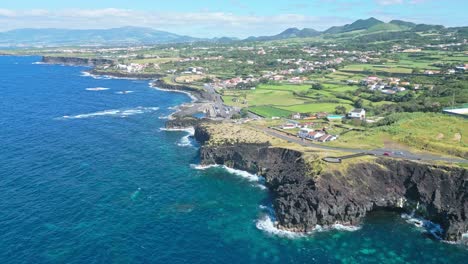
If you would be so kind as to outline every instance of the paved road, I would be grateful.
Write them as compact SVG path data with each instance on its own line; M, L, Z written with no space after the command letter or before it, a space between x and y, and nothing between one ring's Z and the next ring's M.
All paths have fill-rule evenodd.
M320 144L312 142L308 140L303 140L297 137L288 135L284 133L268 128L254 127L255 129L260 130L269 135L285 140L299 144L303 146L316 148L326 150L345 152L354 153L369 153L374 155L379 156L385 157L383 153L392 153L390 157L397 158L401 158L411 160L434 161L439 161L453 163L468 163L468 160L460 158L453 158L443 157L435 155L429 154L415 154L407 151L403 151L395 149L384 149L366 150L362 149L350 148L333 147ZM399 155L394 153L401 153Z
M201 109L205 110L208 117L213 118L223 118L230 119L234 113L239 112L231 107L225 105L220 95L215 91L214 87L208 84L205 84L204 87L206 91L210 94L211 100L202 100L194 103L194 106L190 109L186 109L185 112L189 112L191 111L195 112ZM176 79L178 76L174 75L171 82L183 85L188 85L184 83L179 83ZM199 105L203 104L203 106Z

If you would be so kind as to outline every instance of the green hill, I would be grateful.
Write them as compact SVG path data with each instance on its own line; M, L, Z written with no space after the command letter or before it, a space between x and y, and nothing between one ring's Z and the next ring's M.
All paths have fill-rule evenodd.
M325 31L323 32L326 34L333 34L349 32L359 30L367 30L373 27L381 24L385 24L385 23L379 20L372 17L364 20L360 19L356 21L351 24L349 24L342 26L338 26L332 27Z
M366 31L369 32L369 33L383 31L401 31L406 29L408 28L397 25L389 23L381 23L383 24L378 24L371 27Z

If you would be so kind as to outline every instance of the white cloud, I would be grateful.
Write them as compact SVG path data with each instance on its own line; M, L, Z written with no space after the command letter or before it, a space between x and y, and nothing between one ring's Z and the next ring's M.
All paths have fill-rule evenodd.
M13 10L4 9L0 9L0 17L12 17L16 16L16 12L12 11Z
M383 5L389 5L402 4L405 2L402 0L377 0L377 3Z
M375 0L378 4L383 5L391 5L408 4L420 4L426 2L428 2L428 0Z
M125 9L107 8L103 9L68 9L56 11L40 10L16 10L0 9L0 30L9 30L17 28L71 28L78 29L101 28L108 28L126 26L132 26L151 27L157 29L170 31L176 33L202 37L225 36L235 36L244 37L252 35L268 35L278 33L288 27L309 27L317 29L325 29L331 26L349 23L352 19L337 17L323 17L294 14L284 14L268 16L248 15L239 15L223 12L189 12L183 13L177 12L138 11Z

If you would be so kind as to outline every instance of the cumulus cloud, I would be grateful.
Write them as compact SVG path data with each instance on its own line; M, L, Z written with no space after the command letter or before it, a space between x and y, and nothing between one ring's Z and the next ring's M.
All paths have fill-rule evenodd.
M16 10L0 9L0 30L9 30L17 28L71 28L75 29L106 28L125 26L134 26L149 27L176 33L202 37L223 36L234 36L245 37L251 35L266 35L275 33L288 27L311 27L317 29L324 29L330 26L352 22L350 18L334 17L323 17L294 14L282 14L269 16L247 15L240 15L223 12L158 12L111 8L104 9L68 9L55 11L41 10Z

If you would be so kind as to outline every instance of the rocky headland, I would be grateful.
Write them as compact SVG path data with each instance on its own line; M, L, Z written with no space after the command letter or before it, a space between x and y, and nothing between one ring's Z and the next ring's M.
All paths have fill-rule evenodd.
M388 210L411 213L440 225L443 230L437 234L442 239L448 241L461 241L463 234L468 231L468 174L466 169L461 167L429 164L401 159L369 157L363 160L350 161L339 165L324 163L318 153L310 153L281 146L262 136L254 137L243 134L247 128L241 129L232 137L224 135L218 131L227 131L232 128L216 128L212 125L199 124L195 130L195 137L202 145L200 152L202 165L219 164L264 176L268 187L272 194L274 210L276 214L278 228L299 232L307 232L313 230L317 225L328 226L335 224L350 225L359 225L368 213L375 210Z
M114 61L113 60L98 58L86 58L74 57L52 56L44 56L42 57L42 61L43 63L52 64L58 64L76 66L88 66L92 67L109 64L110 65L114 63Z
M196 101L212 101L213 99L213 95L205 90L200 89L193 87L185 85L176 85L167 83L161 79L157 79L150 83L152 87L158 88L170 91L181 92L185 92L190 94L198 100Z

